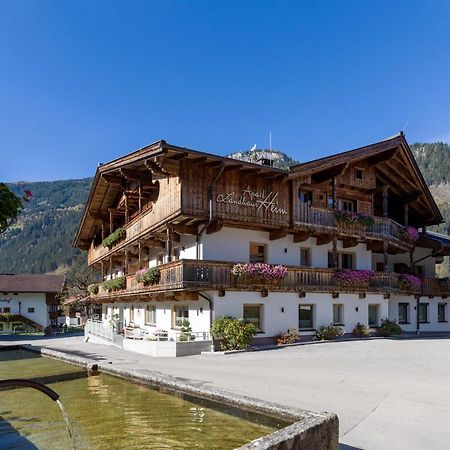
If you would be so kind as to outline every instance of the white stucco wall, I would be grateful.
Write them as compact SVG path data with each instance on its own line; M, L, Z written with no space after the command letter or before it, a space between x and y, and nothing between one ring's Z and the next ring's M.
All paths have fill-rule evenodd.
M328 252L332 250L332 243L317 246L315 238L310 238L300 243L294 243L292 234L277 240L270 240L268 232L231 228L223 228L220 232L202 236L202 250L201 257L205 260L211 260L237 262L249 262L249 243L267 244L267 262L271 264L280 264L296 266L300 265L300 248L309 248L311 252L311 267L326 268L328 264ZM342 241L338 241L337 250L355 254L355 269L371 269L372 263L371 253L364 244L359 244L354 247L343 249Z
M368 325L368 304L378 304L380 319L388 317L388 301L384 299L382 295L368 295L362 300L355 294L342 294L337 298L333 299L331 294L323 293L307 293L304 298L299 298L296 293L279 293L269 292L268 297L261 297L260 292L238 292L230 291L223 297L219 297L215 291L207 293L214 298L214 317L228 316L243 318L243 304L263 304L263 334L259 334L258 337L277 335L282 332L286 332L290 328L298 328L298 313L299 305L314 305L313 320L315 328L330 325L333 319L333 304L344 304L344 331L350 334L357 323Z
M417 263L417 265L423 266L424 271L423 276L430 278L434 278L436 273L435 268L435 258L428 257L431 254L431 249L421 248L417 247L415 250L413 256L413 260L416 261L422 258L427 257L427 258L422 260ZM388 255L388 264L389 272L394 272L394 264L399 263L403 263L409 266L410 264L410 257L409 253L401 253L394 255ZM373 253L372 255L373 267L376 268L376 263L378 262L383 263L383 254Z
M12 293L0 293L0 307L3 313L3 308L11 308L11 314L15 315L19 315L19 302L21 302L20 311L21 315L31 320L44 327L48 326L50 322L48 311L48 307L46 304L46 295L43 293L19 293L15 295ZM32 313L28 312L28 308L34 308L36 312Z

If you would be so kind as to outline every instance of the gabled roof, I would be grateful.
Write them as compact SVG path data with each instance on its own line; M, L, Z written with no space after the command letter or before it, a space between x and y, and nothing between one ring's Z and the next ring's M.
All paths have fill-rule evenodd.
M116 173L129 167L138 167L151 173L151 169L147 165L163 159L176 161L185 158L193 160L204 160L205 162L213 164L218 163L222 164L226 167L240 167L243 169L257 169L264 172L270 172L278 175L287 177L289 171L259 164L216 155L170 144L163 140L160 140L128 154L104 164L98 166L79 227L73 245L78 246L82 241L91 237L94 224L94 220L89 213L93 210L100 209L106 209L113 205L108 203L116 198L119 191L119 187L109 184L102 177Z
M9 293L13 292L30 293L58 293L61 291L64 281L64 277L59 275L24 274L0 274L0 293L8 292Z
M444 221L439 209L429 189L417 164L403 133L401 133L382 141L362 147L296 165L290 168L290 178L294 178L307 175L318 176L319 173L323 175L321 179L330 178L341 173L347 165L366 160L369 164L377 167L377 176L382 184L401 186L403 198L409 199L422 197L421 206L417 208L422 211L424 217L423 224L428 225L438 224ZM392 165L394 160L396 165Z

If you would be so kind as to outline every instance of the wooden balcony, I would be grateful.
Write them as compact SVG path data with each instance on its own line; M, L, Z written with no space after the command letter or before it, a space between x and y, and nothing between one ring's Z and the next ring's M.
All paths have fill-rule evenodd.
M94 296L99 300L130 298L152 294L186 291L211 290L267 291L284 292L323 292L395 294L433 296L450 295L450 289L441 287L437 279L424 279L422 287L417 290L402 289L400 285L400 274L377 272L372 280L358 284L346 285L335 278L335 269L289 267L287 276L283 280L270 281L236 278L231 272L234 263L213 261L181 260L159 266L161 275L159 283L154 285L146 285L137 281L134 275L128 276L126 280L126 289L108 294L100 285L98 296Z
M333 211L328 209L315 208L305 204L301 204L294 219L294 228L298 231L307 231L310 233L329 233L337 229L339 239L352 238L382 241L386 239L392 243L398 245L406 250L410 249L411 245L410 241L406 238L406 228L389 218L379 217L373 216L374 224L368 227L358 224L350 224L341 222L337 220Z

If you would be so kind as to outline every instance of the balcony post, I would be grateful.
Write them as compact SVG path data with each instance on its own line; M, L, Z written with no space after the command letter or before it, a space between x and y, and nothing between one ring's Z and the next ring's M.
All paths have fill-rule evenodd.
M139 214L142 210L142 185L140 180L138 183L138 191L139 195L138 202Z
M101 235L102 241L104 240L106 236L105 235L105 229L104 222L102 222L101 227Z
M420 328L419 313L420 299L420 295L417 295L416 298L416 334L420 335Z
M383 217L387 218L388 216L388 194L389 186L385 186L383 189Z
M405 227L407 227L409 223L409 205L410 204L406 203L404 205L404 223Z
M333 235L332 245L333 265L333 269L338 269L338 264L337 243L337 238L335 232ZM337 204L336 183L336 176L333 176L332 181L332 204L333 210L337 210Z
M112 279L113 269L113 259L111 256L109 259L109 272Z
M143 268L142 267L142 245L140 241L138 244L138 261L139 269Z
M129 255L128 249L125 250L124 263L124 275L128 275Z
M114 233L113 232L113 214L110 208L109 213L109 222L110 234Z
M388 272L388 241L389 240L385 239L383 241L383 268L384 272Z
M170 227L167 227L166 232L166 252L167 262L171 262L172 260L172 231Z
M128 200L128 196L127 191L124 192L125 200L125 223L126 225L129 221L129 211Z

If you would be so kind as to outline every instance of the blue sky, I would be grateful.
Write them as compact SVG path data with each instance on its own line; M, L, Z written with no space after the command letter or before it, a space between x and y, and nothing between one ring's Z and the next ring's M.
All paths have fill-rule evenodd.
M449 107L450 103L450 3L438 1L245 1L192 0L188 1L42 1L1 0L0 9L0 181L51 180L92 176L98 162L105 162L161 138L171 143L219 154L251 148L255 144L267 148L271 130L273 146L303 161L381 140L405 128L409 142L442 140L450 141Z

